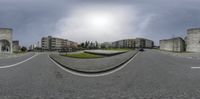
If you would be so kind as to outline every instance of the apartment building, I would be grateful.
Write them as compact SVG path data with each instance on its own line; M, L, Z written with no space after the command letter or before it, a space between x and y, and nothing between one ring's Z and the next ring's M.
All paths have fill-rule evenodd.
M113 42L112 43L112 47L117 48L153 48L154 44L155 43L151 40L143 38L138 38L134 39L126 39L120 40Z
M12 45L14 53L15 52L20 51L20 49L19 40L12 41L13 45Z
M43 50L56 51L68 51L68 50L77 48L78 44L78 43L65 39L53 37L51 36L47 36L49 37L43 37L41 40L41 46Z

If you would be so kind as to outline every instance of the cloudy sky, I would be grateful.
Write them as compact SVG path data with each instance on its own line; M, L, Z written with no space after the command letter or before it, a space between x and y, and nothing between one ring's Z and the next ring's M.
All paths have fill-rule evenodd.
M20 40L21 45L27 46L41 40L41 37L50 35L65 38L74 41L81 42L87 40L96 40L100 42L117 40L127 38L131 38L142 37L154 40L158 44L159 39L168 38L179 36L184 37L186 34L186 29L196 27L200 27L200 0L0 0L0 27L8 27L14 29L13 35L13 39Z

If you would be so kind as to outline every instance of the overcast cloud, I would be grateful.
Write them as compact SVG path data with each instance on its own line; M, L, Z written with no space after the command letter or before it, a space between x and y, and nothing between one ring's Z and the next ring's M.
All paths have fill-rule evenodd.
M9 27L14 29L13 38L20 41L21 45L29 46L29 44L33 44L40 41L41 37L51 35L68 39L74 41L81 42L87 40L98 40L99 42L119 40L125 38L131 38L142 37L154 40L156 43L160 39L173 37L174 36L179 36L184 37L186 34L186 29L196 27L200 27L200 0L0 0L0 27ZM101 31L94 31L90 28L81 24L84 14L97 11L101 12L110 13L115 16L116 16L114 24L109 30ZM96 35L92 35L91 32L96 32Z

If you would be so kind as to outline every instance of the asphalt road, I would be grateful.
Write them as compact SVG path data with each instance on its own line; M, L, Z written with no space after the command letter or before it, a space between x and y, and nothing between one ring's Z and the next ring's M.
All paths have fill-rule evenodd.
M11 65L22 61L27 59L32 56L36 54L34 53L27 53L23 55L20 55L17 57L4 58L0 59L0 67L7 65Z
M0 99L200 99L200 69L191 69L192 66L200 66L200 61L198 60L189 59L170 56L151 50L147 50L147 51L139 53L130 63L120 70L111 74L103 76L95 77L88 77L78 76L65 71L56 65L48 58L48 53L40 54L33 58L28 61L21 64L13 67L5 68L0 69Z

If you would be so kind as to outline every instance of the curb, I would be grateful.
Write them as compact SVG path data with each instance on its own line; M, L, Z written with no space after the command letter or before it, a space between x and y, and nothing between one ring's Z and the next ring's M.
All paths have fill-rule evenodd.
M121 52L109 54L103 53L97 53L99 52L95 53L95 52L83 51L86 53L99 55L107 56L111 56L120 54L128 52L128 51Z
M98 74L108 72L116 69L120 67L125 64L130 60L138 53L140 52L138 51L136 51L132 56L118 65L108 69L97 71L84 71L71 68L60 63L53 58L49 55L50 58L55 62L61 66L67 69L78 73L89 74Z

